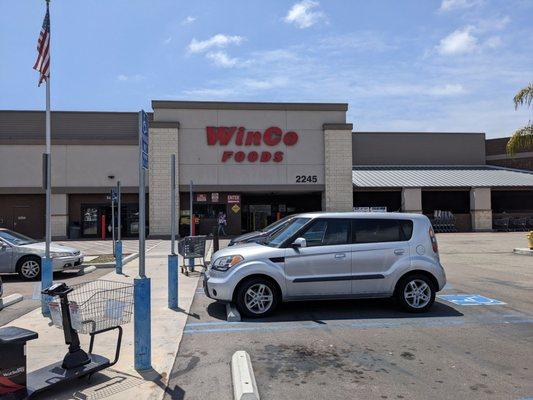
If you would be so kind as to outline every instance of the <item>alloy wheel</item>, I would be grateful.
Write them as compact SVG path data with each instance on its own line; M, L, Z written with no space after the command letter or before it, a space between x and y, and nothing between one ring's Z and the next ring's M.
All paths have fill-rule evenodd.
M404 298L407 303L412 307L418 309L423 308L430 302L432 295L430 286L424 281L420 279L414 279L406 284L404 291Z
M255 314L262 314L268 311L272 305L274 300L274 296L271 289L266 285L262 283L258 283L249 287L245 294L245 305L249 311Z
M21 268L21 272L24 277L29 279L33 279L37 277L38 276L40 271L40 267L39 263L33 260L27 260L22 264Z

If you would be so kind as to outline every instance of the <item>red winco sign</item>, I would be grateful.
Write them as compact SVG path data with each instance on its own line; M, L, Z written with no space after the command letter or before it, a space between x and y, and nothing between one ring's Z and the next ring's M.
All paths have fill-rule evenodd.
M233 144L237 146L259 146L263 144L272 147L280 145L282 143L288 146L294 146L298 141L298 134L293 131L284 132L278 127L270 127L263 132L257 131L248 131L243 127L206 127L207 143L210 147L216 145L226 146ZM222 155L221 161L225 162L232 159L239 163L246 160L249 162L282 162L284 154L282 151L257 151L225 150Z

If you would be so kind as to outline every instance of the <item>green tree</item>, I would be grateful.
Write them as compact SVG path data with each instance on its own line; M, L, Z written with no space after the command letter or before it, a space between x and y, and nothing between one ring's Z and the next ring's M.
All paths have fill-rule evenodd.
M530 120L526 126L515 131L508 142L506 147L508 155L512 155L521 150L533 147L533 122ZM530 107L533 101L533 84L529 83L529 85L520 90L515 96L514 99L515 109L523 105Z

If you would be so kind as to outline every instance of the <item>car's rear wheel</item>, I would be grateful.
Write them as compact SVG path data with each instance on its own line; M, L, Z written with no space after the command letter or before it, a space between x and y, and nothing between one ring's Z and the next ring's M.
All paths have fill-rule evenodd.
M252 278L242 283L238 288L236 298L237 307L241 314L251 318L256 318L268 316L275 310L279 302L279 292L277 287L271 280L259 277L257 278Z
M41 258L34 256L29 256L21 259L18 264L17 271L21 278L28 280L35 280L40 278L41 272Z
M398 284L396 290L396 298L405 311L417 313L425 312L433 305L435 298L435 290L433 282L426 276L419 274L413 274L402 279Z

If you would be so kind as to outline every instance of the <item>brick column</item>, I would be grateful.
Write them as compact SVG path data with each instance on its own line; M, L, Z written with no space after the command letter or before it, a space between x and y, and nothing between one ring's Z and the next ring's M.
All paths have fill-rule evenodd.
M401 207L402 212L415 213L422 213L422 203L421 188L402 188L401 198L402 202Z
M470 191L470 204L472 228L473 231L492 231L492 220L491 197L491 188L472 188Z
M67 194L51 194L51 234L54 239L63 239L67 238L68 220L68 205Z
M323 194L323 211L353 211L352 154L352 124L323 124L324 133L325 153L325 191Z
M148 182L149 190L149 200L148 204L149 212L149 231L151 237L158 236L166 236L170 235L171 225L170 166L170 158L171 154L176 154L176 205L177 209L176 216L176 226L178 226L179 218L179 203L178 144L178 136L179 122L159 122L155 121L151 123L149 134L149 148L150 146Z

